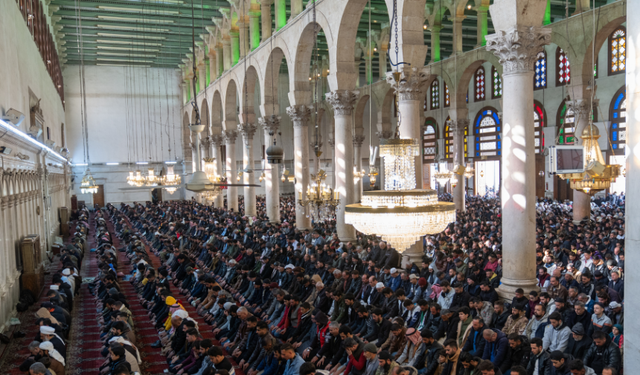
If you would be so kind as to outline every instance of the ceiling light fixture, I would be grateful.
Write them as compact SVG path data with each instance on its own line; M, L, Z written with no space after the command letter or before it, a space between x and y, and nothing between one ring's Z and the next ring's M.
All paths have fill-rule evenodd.
M171 30L167 29L162 29L152 28L142 27L130 26L108 25L99 24L95 26L99 27L97 28L110 29L127 30L145 32L155 32L159 33L168 32Z
M128 62L134 62L149 63L153 63L153 61L145 60L140 60L122 59L118 59L106 58L98 57L97 60L100 61L109 61Z
M126 40L111 40L97 39L96 42L99 43L120 44L132 44L142 46L141 48L143 48L147 46L155 46L159 47L164 45L160 43L152 43L144 42L144 44L136 41Z
M134 36L126 34L101 33L100 32L96 34L99 36L106 37L111 37L122 38L131 39L132 37L136 39L145 39L160 40L164 40L167 38L165 37L158 36L136 35ZM151 44L145 43L145 45L149 45ZM136 42L132 42L130 43L134 43ZM139 43L137 44L141 44L143 43Z
M97 55L117 56L132 57L145 57L152 58L156 57L156 55L144 54L133 54L123 53L104 51L99 51L98 50Z
M124 47L106 46L102 46L100 45L96 47L99 49L115 50L122 51L148 52L158 52L161 50L157 49L146 49L143 47L139 48L135 47Z
M116 166L120 164L121 163L115 162L109 162L105 164L108 166Z
M148 19L138 18L126 17L106 16L98 15L97 17L98 19L109 20L120 21L140 23L151 23L155 24L162 23L175 23L175 20L153 19ZM122 27L120 26L109 26L112 27Z
M176 15L181 13L179 11L159 10L155 9L133 8L118 7L106 6L99 6L96 8L103 10L118 11L134 13L147 13L161 15Z

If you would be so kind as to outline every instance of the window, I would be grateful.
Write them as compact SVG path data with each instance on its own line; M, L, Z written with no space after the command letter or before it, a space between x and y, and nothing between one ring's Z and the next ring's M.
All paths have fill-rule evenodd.
M502 80L495 66L492 66L492 78L493 76L492 85L492 99L499 98L502 96Z
M437 124L434 118L429 118L425 120L425 125L423 129L423 138L422 142L423 148L423 163L427 164L435 162L435 158L437 153L437 136L436 132Z
M451 120L450 117L447 117L445 128L444 138L445 148L445 159L450 162L453 161L454 145L453 133L450 128L450 124ZM468 132L468 128L465 129L464 146L464 157L467 158L468 151L467 140Z
M544 135L543 130L546 124L546 117L542 105L538 102L534 100L534 117L535 151L536 154L542 153L544 149Z
M624 85L614 96L610 107L611 109L611 114L610 118L611 122L610 131L610 137L613 154L618 155L624 155L626 142L626 93Z
M547 57L545 51L538 52L537 58L535 63L534 86L534 90L543 89L547 87Z
M475 86L475 100L476 102L485 100L485 70L481 65L476 71L474 76Z
M446 82L444 82L444 107L447 108L450 106L450 93L449 88Z
M439 82L437 78L431 83L429 94L430 92L430 109L436 109L440 108L440 101Z
M51 140L51 138L50 127L46 127L46 130L47 140Z
M570 84L571 79L570 70L570 63L567 55L559 46L556 51L556 86L562 86Z
M575 115L572 109L568 109L565 102L564 100L561 105L558 117L558 145L570 145L574 143L575 123Z
M495 109L490 107L486 107L479 112L474 123L475 151L474 153L476 157L485 157L495 159L499 159L501 156L501 131L500 120Z
M626 32L625 28L621 26L614 31L609 38L609 75L618 74L625 72L626 66Z

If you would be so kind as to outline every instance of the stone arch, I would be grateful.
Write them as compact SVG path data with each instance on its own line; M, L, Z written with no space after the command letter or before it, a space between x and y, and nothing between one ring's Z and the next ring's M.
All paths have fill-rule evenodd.
M309 80L310 74L310 66L313 49L313 43L314 27L318 27L323 31L329 47L329 60L332 61L332 55L336 53L331 51L336 47L332 47L332 40L329 27L322 24L317 17L317 23L309 22L302 31L299 38L296 42L296 46L295 60L293 66L289 66L290 72L290 76L289 87L290 85L289 99L291 105L310 104L312 101L311 85ZM354 70L353 57L353 53L351 56L351 65L348 67L341 67L341 69L348 69L347 72L351 72ZM331 75L336 71L334 66L330 66ZM355 78L352 86L355 87ZM336 64L332 62L330 65Z
M238 105L237 101L238 91L235 79L230 79L227 85L225 97L224 102L224 109L223 120L222 124L223 130L236 130L236 125L238 121L238 114L237 109Z
M200 108L201 114L201 123L206 126L202 134L202 138L208 137L211 135L210 128L211 124L208 104L205 98L204 100L203 98L202 103Z
M426 0L413 0L411 1L398 1L398 15L399 45L399 60L408 63L415 67L420 67L424 65L429 46L424 45L424 31L423 27L425 20L425 8ZM393 18L393 0L385 0L390 18ZM393 37L389 46L389 51L393 51L395 47L395 43ZM392 28L395 29L395 24Z
M467 64L460 67L457 71L461 71L455 87L451 96L451 102L452 100L451 108L465 108L469 84L477 69L487 61L497 69L499 74L502 74L502 67L498 62L497 58L486 51L482 56L477 56L476 60L471 61ZM472 99L470 94L469 100L471 103ZM449 86L450 91L453 89Z
M191 132L189 128L189 122L190 124L189 116L186 110L183 116L182 131L182 145L184 157L185 161L191 161L192 157L191 150Z
M287 65L289 76L289 81L292 82L291 75L291 66L292 68L291 58L285 45L281 46L276 46L272 49L265 65L265 68L262 74L263 79L261 83L261 103L260 107L262 116L276 115L279 113L278 92L278 79L283 57ZM282 43L280 39L276 39L273 43L277 45Z
M258 72L255 66L253 65L248 67L244 76L243 84L241 90L242 94L239 99L240 103L240 114L248 116L241 121L254 123L256 122L254 105L256 85L258 86L258 90L260 90ZM245 97L247 102L245 104Z
M395 96L394 89L390 87L385 93L382 98L380 107L378 110L378 119L377 128L380 138L388 137L392 136L392 128L393 130L392 118L393 108L395 100Z
M592 66L593 52L593 46L595 46L595 50L596 62L599 51L607 41L612 32L626 22L626 16L622 16L613 19L605 24L596 32L595 39L590 42L584 54L584 59L582 63L581 76L581 80L585 84L593 79L593 68L589 68ZM607 67L607 73L609 64L604 65Z
M222 131L223 112L222 103L222 99L221 94L219 90L215 90L212 100L212 107L210 119L211 121L211 135L219 135Z
M336 31L330 40L329 35L326 35L329 47L329 56L330 68L329 85L332 90L344 89L351 90L355 88L356 80L359 74L354 65L354 57L356 45L357 31L364 10L368 0L348 0L340 19L341 20ZM323 30L328 31L323 25Z
M354 123L354 135L362 135L364 132L363 119L364 113L366 106L370 99L370 95L362 95L359 99L355 106Z

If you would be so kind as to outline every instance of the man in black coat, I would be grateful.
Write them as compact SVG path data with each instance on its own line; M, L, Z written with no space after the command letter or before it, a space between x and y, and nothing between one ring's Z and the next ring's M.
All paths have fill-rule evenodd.
M527 338L516 333L512 333L508 335L509 344L509 348L507 352L506 359L500 367L500 369L503 373L515 366L527 366L531 355L531 347Z
M443 347L435 340L430 330L423 330L421 333L422 343L415 354L414 358L410 365L414 367L418 370L422 370L423 375L431 375L435 374L439 364L437 360L438 354L437 354Z
M366 335L361 339L367 343L369 342L376 342L381 344L386 342L390 332L392 323L388 320L383 318L383 313L381 309L377 308L371 311L371 319L372 329L368 331Z
M564 353L570 355L574 358L578 358L579 359L584 358L585 353L592 343L592 339L586 335L585 329L583 327L581 323L576 323L572 329L572 334L569 338L569 342L567 347L564 351Z
M584 355L584 364L587 366L592 368L597 374L601 374L605 367L611 367L619 371L621 364L621 354L617 345L613 343L608 335L602 331L596 331L593 335L593 342Z
M527 373L532 374L537 365L538 375L551 375L553 366L550 357L549 353L543 349L543 344L542 339L538 338L533 338L530 345L531 347L531 356L527 368Z
M475 317L472 322L472 328L469 333L469 335L462 349L463 352L468 352L474 357L480 357L483 355L486 342L483 337L483 332L486 328L483 319L480 317Z

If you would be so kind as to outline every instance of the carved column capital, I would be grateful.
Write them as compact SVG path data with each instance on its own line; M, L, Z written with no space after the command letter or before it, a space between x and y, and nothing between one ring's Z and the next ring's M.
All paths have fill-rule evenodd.
M336 90L326 94L326 98L329 103L333 106L335 115L343 115L347 116L352 114L357 99L359 95L359 91L340 90Z
M292 120L294 127L300 126L304 126L308 125L311 115L313 107L310 105L292 105L294 106L287 107L286 111Z
M416 68L415 68L401 70L399 80L397 83L394 76L394 72L386 72L386 80L395 90L399 100L403 101L408 100L418 100L422 101L424 98L424 94L423 89L430 75Z
M353 146L356 147L361 147L365 139L365 136L363 135L355 135L353 138Z
M226 144L230 144L228 145L235 144L238 134L239 133L235 130L226 130L222 133L225 143Z
M270 134L272 135L276 133L278 131L280 124L281 117L276 115L268 115L270 116L265 116L258 119L259 125L266 131Z
M376 134L377 135L379 139L388 139L392 137L393 136L393 132L391 131L377 131Z
M257 125L253 123L249 123L239 124L238 125L238 131L242 136L244 142L246 146L250 145L253 139L257 129Z
M566 101L567 109L573 111L574 115L575 115L576 119L583 119L588 118L591 111L591 106L588 99L578 99L576 100L570 100ZM593 103L594 108L598 106L599 100L594 98Z
M538 53L543 49L544 45L549 44L551 39L551 29L539 27L518 27L507 31L499 31L494 34L486 36L487 43L486 45L487 51L494 53L498 58L503 67L503 75L528 72L533 71L533 66Z
M219 147L224 144L224 138L222 134L216 134L218 135L214 135L210 136L210 140L211 144L215 147Z
M459 119L457 120L450 120L450 128L454 135L464 135L464 131L468 128L470 121L467 119Z

